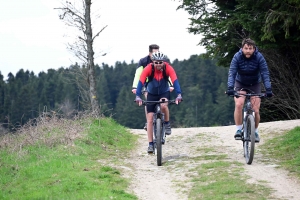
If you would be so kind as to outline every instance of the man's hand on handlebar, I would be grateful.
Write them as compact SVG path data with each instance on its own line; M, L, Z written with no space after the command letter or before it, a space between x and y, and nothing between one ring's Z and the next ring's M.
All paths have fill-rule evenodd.
M232 96L236 95L236 93L234 89L230 87L230 88L227 89L226 93L228 96Z
M133 90L132 88L132 93L136 94L136 90L137 90L135 87Z
M141 106L143 102L142 103L142 99L138 96L136 96L135 101L139 106Z
M182 97L181 94L178 94L178 95L175 101L176 104L180 103L182 101Z
M271 89L267 89L265 93L265 96L268 97L272 97L273 95L273 94Z

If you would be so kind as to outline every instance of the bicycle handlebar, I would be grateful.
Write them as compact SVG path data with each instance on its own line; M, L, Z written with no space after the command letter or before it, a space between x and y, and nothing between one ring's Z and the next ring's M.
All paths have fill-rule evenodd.
M253 93L245 93L247 94L235 92L235 94L233 95L228 95L232 97L237 97L238 98L242 96L250 97L255 96L261 98L265 98L266 96L266 94L264 93L257 94ZM224 93L227 94L227 92Z
M242 94L244 93L241 94L237 92L236 92L235 96L238 97L244 96L249 97L255 96L261 98L265 98L266 96L266 94L264 93L256 94L250 93Z
M151 104L163 103L176 104L176 99L172 99L174 100L170 100L164 101L166 100L160 101L152 101L142 100L142 105L150 104L153 103ZM135 99L134 102L136 102Z

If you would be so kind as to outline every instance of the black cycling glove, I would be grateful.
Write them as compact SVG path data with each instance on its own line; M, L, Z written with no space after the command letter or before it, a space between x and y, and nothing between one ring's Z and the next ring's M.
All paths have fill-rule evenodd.
M236 95L235 94L235 90L234 89L230 87L229 89L228 87L226 94L230 96Z
M266 90L265 96L268 97L272 97L273 95L271 88L270 88Z

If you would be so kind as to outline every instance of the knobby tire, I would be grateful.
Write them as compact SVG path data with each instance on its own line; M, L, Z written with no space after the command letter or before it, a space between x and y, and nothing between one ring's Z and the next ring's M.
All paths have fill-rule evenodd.
M246 129L244 129L245 133L244 134L244 153L246 161L246 163L250 165L252 162L254 157L255 141L255 125L254 116L252 115L248 115L246 123Z
M156 119L156 139L157 155L157 165L160 166L162 165L162 126L161 119L157 118L159 119Z

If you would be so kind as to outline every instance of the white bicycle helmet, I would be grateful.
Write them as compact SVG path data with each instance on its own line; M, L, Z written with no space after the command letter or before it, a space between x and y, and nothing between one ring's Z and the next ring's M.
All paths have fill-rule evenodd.
M154 52L151 57L152 60L160 60L164 61L167 60L167 56L161 52L157 51L158 52Z

